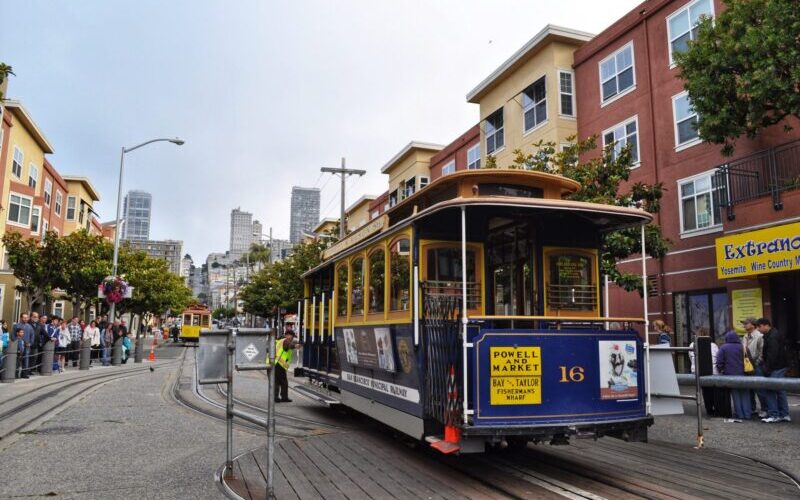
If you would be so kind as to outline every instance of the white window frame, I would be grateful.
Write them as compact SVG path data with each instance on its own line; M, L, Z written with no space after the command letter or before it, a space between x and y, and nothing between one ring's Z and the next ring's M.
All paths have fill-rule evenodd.
M466 159L467 157L467 169L469 170L476 169L480 169L481 165L481 159L480 146L481 146L480 142L477 142L467 150ZM474 161L470 162L470 154L477 149L477 156Z
M8 207L7 218L7 224L12 225L18 227L29 229L30 225L33 208L33 198L19 193L13 192L9 193ZM16 196L21 200L26 200L29 202L28 209L28 216L27 221L23 222L15 221L10 219L11 213L11 196ZM21 208L19 209L18 214L22 212ZM21 201L19 206L22 207Z
M638 115L634 115L634 116L616 124L602 132L603 149L609 144L606 141L606 133L613 133L615 129L621 127L626 128L629 123L634 122L636 126L636 160L632 163L631 168L635 168L639 167L641 163L640 148L640 133L638 119ZM623 147L628 144L628 138L631 136L625 130L625 135L623 138L625 143ZM620 139L615 136L615 142L619 143Z
M575 119L576 115L575 88L575 77L574 72L569 70L559 69L558 72L558 92L559 100L558 98L559 115L566 118ZM561 74L566 74L570 76L571 88L571 93L562 92L561 83ZM572 110L571 114L564 113L562 106L562 95L569 95L571 100Z
M683 143L679 142L678 124L676 103L679 98L688 97L688 91L684 91L672 97L673 124L675 144L675 151L681 151L698 144L702 142L702 139L698 136ZM694 116L699 119L699 115L695 110ZM692 118L688 117L681 120L683 122Z
M49 207L51 206L52 196L52 191L53 185L51 179L45 177L44 183L44 187L43 191L44 201L45 205Z
M42 241L43 239L43 242L49 228L49 222L47 219L43 219L41 226L42 228L41 234L42 236Z
M456 164L455 159L451 160L446 164L442 167L442 176L444 176L452 174L456 172Z
M63 317L65 305L65 301L63 300L55 300L54 302L53 300L52 314L59 317ZM60 312L56 312L59 310L60 308Z
M635 53L633 40L631 40L598 63L598 70L599 92L601 107L603 107L617 100L635 90L637 86L636 71ZM621 92L618 90L616 94L605 100L603 98L603 85L604 81L602 78L602 65L610 59L615 59L618 54L630 47L631 55L632 81L632 85ZM617 67L612 78L616 78L620 74ZM607 82L610 78L606 80Z
M24 152L19 146L15 145L14 148L12 160L12 169L11 171L12 175L18 179L22 178L23 167L24 161ZM15 165L19 165L18 166L19 173L15 172ZM17 153L19 153L20 159L18 161L17 157Z
M14 322L18 321L21 315L22 294L20 290L15 290L14 301L13 315L15 319L13 320Z
M503 122L502 126L495 128L494 132L490 134L484 132L485 137L486 147L487 154L491 154L495 155L501 151L505 148L505 136L504 129L505 125L504 114L504 107L501 107L488 115L484 121L488 124L490 118L499 112ZM489 151L488 145L490 136L494 139L501 131L503 134L503 144L498 147L496 141L494 141L495 149Z
M63 196L61 192L57 189L56 188L55 207L55 212L57 216L61 217L63 205Z
M667 41L669 57L669 67L672 68L676 67L674 60L673 41L682 36L686 34L682 32L679 36L675 36L671 31L670 22L673 18L678 16L691 9L696 4L705 0L693 0L671 14L666 18L667 36ZM715 18L714 0L708 0L709 5L710 3L711 19ZM697 24L691 25L691 18L689 18L689 30L690 40L693 40L692 35L693 29Z
M42 211L40 206L33 206L31 209L29 225L30 230L32 234L38 234L41 229L42 223ZM34 213L36 218L36 230L33 229Z
M67 198L67 202L65 218L69 221L75 221L78 209L77 202L77 197L69 195ZM70 204L70 200L74 201L73 202L73 208L72 206L73 213L72 217L69 216Z
M713 224L714 196L714 190L713 181L715 170L709 170L702 173L681 179L676 181L677 189L677 196L679 216L680 237L684 238L723 231L722 213L720 208L720 220L718 224ZM705 177L709 177L710 189L708 192L710 196L712 209L712 224L707 227L685 230L683 226L684 222L683 205L684 197L682 193L682 185L690 182L694 182ZM691 196L696 198L698 194L696 189ZM698 216L695 209L695 217Z
M546 75L542 75L525 88L522 93L522 116L523 136L530 133L534 130L543 126L549 121L547 93L547 80ZM527 112L533 110L534 112L534 122L537 118L535 109L540 103L544 103L544 111L545 117L537 123L534 123L532 127L526 129L525 116ZM539 81L544 81L544 98L538 101L535 101L527 95L526 91L530 88L539 83Z
M38 168L32 161L29 165L28 186L35 190L38 183Z
M419 179L419 190L420 190L427 186L430 182L430 181L429 177L425 176L420 176Z

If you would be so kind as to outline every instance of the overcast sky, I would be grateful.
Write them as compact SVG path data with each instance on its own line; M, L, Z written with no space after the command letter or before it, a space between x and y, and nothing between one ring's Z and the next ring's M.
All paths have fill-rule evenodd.
M104 221L114 219L120 149L155 137L178 136L187 141L183 148L162 142L127 155L123 189L142 189L153 193L152 239L183 239L185 251L201 262L209 252L228 250L230 211L237 206L250 212L278 237L288 238L290 192L293 185L322 187L322 216L338 216L338 182L318 168L338 165L345 155L349 167L367 169L369 175L348 181L347 204L364 194L381 194L388 181L379 168L412 139L447 144L478 121L478 106L466 103L464 95L548 23L597 33L637 5L639 0L417 1L297 1L149 0L112 1L0 0L0 61L12 65L17 76L11 79L8 96L22 100L57 151L49 159L62 174L88 175L103 199L96 207Z

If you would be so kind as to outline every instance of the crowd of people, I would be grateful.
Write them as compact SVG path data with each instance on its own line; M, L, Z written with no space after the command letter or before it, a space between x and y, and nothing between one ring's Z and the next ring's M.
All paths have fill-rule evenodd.
M11 342L15 342L17 347L16 371L15 378L27 378L42 371L42 355L46 344L52 341L54 348L52 371L60 373L71 363L74 368L78 366L82 342L87 341L91 344L90 364L96 360L107 367L111 361L112 347L118 339L122 339L121 363L126 363L132 346L125 320L116 320L110 323L105 315L88 323L75 316L68 320L55 316L50 317L34 312L22 314L18 322L9 329L7 321L1 320L2 340L0 344L0 369L7 365L4 354Z
M786 376L794 353L784 335L775 328L767 318L747 318L741 322L745 332L741 337L732 327L724 334L719 345L715 341L710 342L711 372L706 374L732 376L743 376L747 375L774 378L782 378ZM726 422L736 423L752 419L760 419L765 423L791 422L786 390L762 390L717 388L703 387L703 402L709 417L723 417ZM671 330L660 319L652 324L660 344L671 344ZM689 352L692 374L698 368L703 376L703 370L696 367L693 353Z

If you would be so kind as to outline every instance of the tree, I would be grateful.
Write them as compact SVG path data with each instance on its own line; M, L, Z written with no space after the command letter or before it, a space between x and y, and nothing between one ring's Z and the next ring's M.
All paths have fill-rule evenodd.
M581 189L570 196L572 200L628 207L638 206L653 214L659 212L663 189L661 184L650 185L637 182L624 191L620 185L629 179L632 159L629 147L620 148L615 144L606 145L600 156L591 154L597 149L596 136L577 142L573 136L568 147L558 152L555 143L542 141L533 145L536 153L526 153L521 150L514 150L515 158L509 168L530 170L563 175L580 183ZM641 248L640 229L636 227L610 233L605 238L601 251L600 262L601 272L628 291L643 289L640 275L622 272L616 268L616 262L639 252ZM645 235L646 251L651 257L662 258L668 250L668 241L663 237L659 226L652 223L646 226ZM488 161L489 169L496 166L495 161ZM583 162L581 157L591 157Z
M235 312L234 308L220 307L216 307L212 312L212 316L214 319L221 320L232 318L235 316Z
M258 242L252 242L247 253L243 255L241 260L244 262L249 262L250 268L255 267L259 269L270 262L271 250L268 246Z
M688 44L688 51L673 54L693 106L701 118L698 124L699 136L705 141L723 145L722 152L727 155L733 154L735 141L743 135L752 138L762 129L778 123L789 117L800 118L800 10L796 0L725 0L727 8L720 13L716 20L705 19L700 23L697 39ZM787 122L785 129L791 129Z
M244 302L244 311L259 316L266 317L271 315L274 306L284 307L293 312L296 307L298 298L303 296L303 285L302 274L319 264L321 260L321 250L326 247L324 242L301 243L295 246L291 255L284 259L271 264L252 276L250 282L239 291L239 298Z
M55 233L48 232L43 243L37 238L24 238L22 234L17 232L8 232L1 238L8 254L8 264L13 270L14 275L20 282L16 289L24 293L30 310L38 310L45 306L51 298L53 289L63 286L64 280L63 271L65 262L61 242Z
M191 290L186 287L183 279L170 271L166 261L149 257L144 251L135 251L126 246L120 250L119 261L120 273L133 288L133 293L131 299L126 299L117 305L117 309L120 314L130 312L145 317L154 314L159 315L165 313L168 309L172 311L183 311L192 299Z
M97 300L97 288L104 278L111 273L113 248L110 242L101 236L90 234L87 230L83 229L60 238L63 257L63 280L60 286L72 301L75 314L82 314L87 307Z
M1 89L3 84L8 77L12 75L17 76L13 72L13 68L5 63L0 62L0 87ZM0 90L0 101L4 98L3 92Z

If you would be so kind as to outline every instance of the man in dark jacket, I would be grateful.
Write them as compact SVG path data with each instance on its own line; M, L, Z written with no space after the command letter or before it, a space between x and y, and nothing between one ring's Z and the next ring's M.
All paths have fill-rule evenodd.
M33 330L34 334L34 339L30 347L31 351L30 358L30 367L32 371L38 372L40 368L41 351L43 350L42 337L42 328L39 321L39 312L31 312L30 315L29 323Z
M745 375L744 366L745 347L742 343L740 337L732 330L725 334L725 344L720 347L718 353L716 363L720 375L739 376ZM726 419L726 422L738 422L751 419L751 409L748 391L745 389L731 389L730 392L733 398L733 419Z
M761 368L765 376L772 378L783 378L787 370L787 348L784 337L776 328L772 327L771 322L766 318L759 318L757 322L757 327L764 337ZM768 417L761 420L766 423L790 422L786 390L780 391L763 391L767 401L768 409Z
M22 373L25 378L30 375L31 368L34 364L31 354L31 346L36 340L35 334L29 320L29 315L26 313L22 313L19 322L13 326L13 331L23 330L24 353L22 359L24 360Z

